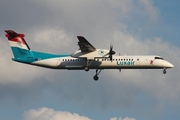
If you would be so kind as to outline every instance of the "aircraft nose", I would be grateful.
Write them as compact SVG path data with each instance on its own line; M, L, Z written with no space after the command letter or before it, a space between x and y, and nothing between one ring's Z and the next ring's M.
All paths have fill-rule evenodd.
M173 68L174 66L174 65L168 62L167 65L168 68Z

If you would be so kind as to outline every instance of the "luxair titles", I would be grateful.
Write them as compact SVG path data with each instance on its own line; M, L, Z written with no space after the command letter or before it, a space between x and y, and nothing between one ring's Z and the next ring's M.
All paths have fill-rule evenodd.
M117 65L134 65L135 61L117 61Z

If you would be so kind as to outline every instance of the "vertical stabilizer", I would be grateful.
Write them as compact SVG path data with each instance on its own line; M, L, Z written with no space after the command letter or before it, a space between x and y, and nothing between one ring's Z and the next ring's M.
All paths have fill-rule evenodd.
M23 34L19 34L15 32L12 30L5 30L6 34L7 32L6 37L8 38L9 42L10 45L15 59L16 57L17 59L22 58L33 57L33 53L31 52L30 48L26 42L24 38L26 36Z

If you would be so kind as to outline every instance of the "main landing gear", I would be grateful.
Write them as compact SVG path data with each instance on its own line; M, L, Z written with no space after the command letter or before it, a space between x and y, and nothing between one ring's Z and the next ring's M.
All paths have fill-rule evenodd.
M102 70L103 69L97 70L99 69L96 69L96 73L94 77L92 78L96 81L100 78L98 76Z
M92 62L92 60L87 60L87 64L84 69L85 71L89 71L89 66Z
M84 69L85 71L89 71L89 69L87 65Z

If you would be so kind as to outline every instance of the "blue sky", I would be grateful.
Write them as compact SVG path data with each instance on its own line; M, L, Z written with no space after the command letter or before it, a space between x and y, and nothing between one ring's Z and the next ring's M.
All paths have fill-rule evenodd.
M0 120L44 120L48 119L57 120L61 119L102 120L157 120L161 119L166 120L173 120L180 119L179 113L180 109L180 87L179 77L180 67L180 45L179 38L180 25L179 20L180 2L176 0L170 1L166 0L162 1L156 0L125 0L85 0L67 1L59 0L30 0L24 1L21 0L0 1L0 31L0 49L1 60L0 67ZM88 72L82 71L54 70L25 65L11 61L12 55L9 45L4 32L5 29L12 29L17 32L26 34L26 41L33 50L55 53L72 53L78 49L76 36L81 35L86 37L95 47L108 49L110 44L114 44L114 50L118 53L130 55L129 54L137 55L152 54L159 55L174 64L175 68L167 70L167 74L163 75L161 70L123 70L120 74L118 70L105 70L100 73L100 79L96 83L92 78L96 72L93 69Z
M154 5L157 6L161 13L160 18L161 16L161 22L162 22L160 27L159 30L160 31L159 35L157 34L159 36L163 37L163 39L167 40L165 41L170 41L172 43L176 45L176 44L178 45L180 44L179 40L180 38L178 34L178 32L180 29L179 25L180 27L179 19L180 19L178 15L179 7L179 2L178 0L168 1L166 0L162 2L158 1L154 1ZM161 30L164 29L166 30Z

